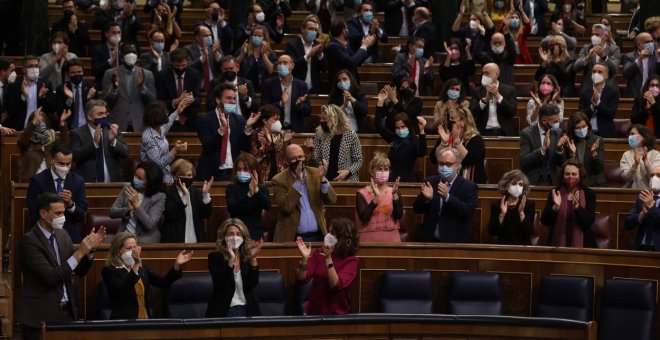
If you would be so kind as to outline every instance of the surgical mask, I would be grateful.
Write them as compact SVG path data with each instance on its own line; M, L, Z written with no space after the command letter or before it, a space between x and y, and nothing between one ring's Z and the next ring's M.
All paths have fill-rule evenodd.
M61 45L57 43L53 43L55 44L52 44L52 50L54 54L58 54L61 49Z
M70 168L66 166L64 166L54 165L54 169L53 169L57 176L58 176L63 179L64 178L66 177L70 170Z
M516 198L517 198L522 195L523 191L523 186L518 184L514 185L510 185L507 190L510 195Z
M469 24L469 28L472 30L477 30L478 28L478 24L476 20L470 20Z
M130 267L134 265L135 264L135 260L133 257L133 253L132 249L121 254L121 258L125 265L129 266Z
M232 82L236 79L237 73L233 71L226 71L224 72L223 73L223 77L228 81L232 81Z
M451 166L443 165L439 165L438 168L438 172L443 179L446 180L452 176L454 171L452 167Z
M660 191L660 178L656 176L652 176L650 182L650 187L652 190L652 191L656 192Z
M280 77L285 77L289 75L290 73L288 66L280 64L280 65L277 66L277 71Z
M204 37L204 42L207 47L211 47L213 43L213 39L212 36L208 36Z
M561 130L560 125L560 123L559 122L552 124L550 127L551 130L553 131L557 131Z
M338 242L337 238L332 234L328 233L327 233L324 238L324 245L327 247L334 247Z
M520 26L520 19L512 19L511 18L510 27L514 29L518 29Z
M134 189L138 190L142 190L145 188L145 184L144 181L141 180L135 177L134 177L132 181L132 185Z
M564 185L569 189L573 189L574 188L580 183L580 179L579 178L571 177L565 177L563 180Z
M495 1L494 4L495 9L503 9L505 5L504 2L505 1L501 1L497 0L499 1Z
M575 136L580 138L584 138L587 136L588 132L588 127L585 127L581 129L575 129L574 132Z
M282 124L279 120L270 125L270 131L274 133L278 133L281 132L282 128Z
M401 138L405 138L409 136L409 130L408 128L404 128L402 129L396 130L395 133L397 136Z
M366 11L362 13L362 18L364 22L370 23L372 21L373 17L373 12L371 11Z
M44 121L39 121L35 127L35 130L40 133L42 133L47 130L47 126Z
M9 84L11 84L15 82L17 77L17 74L14 70L10 75L9 73L8 80L7 78Z
M457 100L460 96L460 91L449 89L447 92L449 99L453 100Z
M660 87L649 87L649 92L655 97L657 97L660 93Z
M31 81L36 81L39 77L39 68L37 67L33 68L28 68L27 71L26 77Z
M330 131L330 130L329 126L327 122L320 122L320 126L325 133L329 133Z
M640 142L639 143L639 139L634 135L629 135L628 138L628 142L630 146L630 147L634 149L638 147Z
M504 47L503 45L500 45L496 46L491 46L493 53L498 54L502 54L504 51Z
M259 12L255 14L255 17L256 21L260 23L264 21L265 20L265 16L264 12Z
M136 63L138 58L137 54L133 53L129 53L123 56L125 57L123 58L124 62L127 66L134 66Z
M482 86L486 87L491 85L493 82L492 78L486 75L482 75L481 82Z
M100 118L94 119L93 123L95 127L96 126L101 125L102 128L106 127L109 125L107 117L104 117Z
M603 82L604 81L604 77L602 74L598 73L592 73L592 80L594 84L599 84Z
M260 36L252 36L251 40L253 45L256 46L261 46L264 38Z
M238 171L236 174L237 180L242 183L246 183L250 181L252 177L250 173L248 172L242 171Z
M241 236L227 236L226 238L225 236L225 241L228 247L230 247L233 249L237 249L242 245L243 241L243 237Z
M592 35L591 38L591 42L593 46L595 46L600 45L602 41L601 37L600 37L596 35Z
M70 79L73 84L78 85L82 82L83 78L83 75L77 74L76 75L70 76Z
M60 216L55 218L54 217L51 221L51 225L53 228L54 229L59 230L63 229L64 224L66 220L65 216L63 215Z
M655 50L655 43L653 42L648 42L650 43L645 43L643 47L648 50L651 54L653 54Z
M422 48L416 48L415 51L415 57L418 58L422 58L424 53L424 49Z
M114 7L117 10L121 10L124 8L125 2L123 0L119 0L115 2Z
M233 103L223 103L223 109L225 113L231 114L236 113L237 109L237 104Z
M337 84L337 86L340 90L345 91L349 91L351 86L350 81L339 81Z
M390 171L376 171L375 173L374 180L376 184L382 184L386 182L389 178Z
M164 50L164 46L165 46L164 42L154 42L152 45L153 49L157 52L160 53Z
M313 42L316 38L317 36L317 32L315 31L307 31L305 34L305 40L309 42Z
M112 36L108 38L108 42L109 41L111 45L116 45L120 43L121 39L121 35L112 35Z
M572 9L572 5L570 4L564 4L563 7L564 12L570 12Z
M546 84L541 84L539 87L539 91L544 95L549 95L553 90L554 89L552 85Z
M179 177L180 182L188 189L189 189L192 187L193 181L194 180L192 177L188 178L185 178Z

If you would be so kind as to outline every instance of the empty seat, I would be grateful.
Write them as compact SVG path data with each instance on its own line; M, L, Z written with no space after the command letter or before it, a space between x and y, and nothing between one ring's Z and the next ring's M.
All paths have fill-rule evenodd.
M295 288L294 304L293 313L296 315L305 315L305 310L304 305L309 299L310 290L313 283L313 278L307 284L303 285L297 282Z
M655 339L654 326L656 307L656 287L654 281L614 279L616 280L607 280L603 288L602 298L598 323L598 340L604 340L626 339L647 340Z
M365 96L373 96L377 95L379 91L378 87L378 83L372 82L361 82L360 84L360 88L362 92Z
M592 278L584 277L562 276L553 276L549 275L543 277L539 286L538 302L536 312L536 317L562 318L583 321L587 322L593 319L593 297L594 287Z
M85 223L82 227L81 234L82 232L83 236L89 234L93 227L97 231L99 227L104 226L106 229L106 238L102 243L110 243L112 239L117 232L121 224L121 219L119 218L114 219L109 217L109 211L107 210L102 211L96 210L89 211L88 209L85 219Z
M260 310L262 316L281 316L286 315L286 297L284 283L282 277L277 272L267 271L261 271L259 274L259 282L255 290L255 294Z
M604 169L606 180L604 186L609 187L615 187L619 188L624 187L626 182L623 178L621 174L621 169L619 163L609 162L604 162Z
M591 227L591 231L598 248L607 249L611 248L612 239L611 226L611 219L609 215L597 215Z
M198 273L184 273L182 277L176 281L166 290L164 298L165 312L166 316L170 318L204 318L208 304L213 294L213 283L209 272L200 272Z
M432 284L430 272L416 271L385 271L380 280L380 289L378 303L380 312L387 313L412 314L432 314L434 309Z
M502 310L501 294L499 282L499 275L495 273L482 273L456 272L451 274L448 303L448 313L459 315L502 315Z

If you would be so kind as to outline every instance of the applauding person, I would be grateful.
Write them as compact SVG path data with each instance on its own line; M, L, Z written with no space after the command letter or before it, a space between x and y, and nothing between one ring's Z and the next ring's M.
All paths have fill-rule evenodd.
M627 188L642 189L648 189L649 182L653 168L660 166L660 153L655 148L656 138L646 126L638 124L634 124L629 131L628 140L631 150L624 152L620 161L621 175L625 179Z
M566 143L569 152L565 153L566 158L574 159L584 167L591 186L597 186L606 182L604 171L604 143L603 138L596 135L591 131L587 116L581 112L575 112L568 122L567 137Z
M236 161L232 178L232 183L226 187L226 192L227 208L231 217L239 219L245 223L247 227L252 240L262 240L264 235L264 230L261 217L264 210L269 210L271 206L269 192L267 188L264 184L264 178L257 160L253 155L246 153L242 153Z
M252 139L251 154L257 158L259 164L260 176L265 180L269 180L287 167L286 155L285 151L294 135L293 131L289 130L283 130L283 126L281 120L281 111L272 104L268 104L261 107L259 111L261 115L255 126L255 130L252 134Z
M641 93L634 101L630 119L632 124L639 124L647 126L656 137L660 137L660 75L650 75Z
M561 97L561 89L558 84L556 78L550 74L546 74L537 82L534 91L530 92L531 99L528 101L526 118L529 125L534 125L537 123L539 115L539 110L543 105L552 104L556 105L559 110L559 122L563 121L564 113L564 103Z
M656 166L653 170L649 184L650 189L645 189L641 191L631 212L626 219L625 226L627 230L638 228L634 243L634 249L653 251L660 250L660 228L658 228L658 221L660 209L658 206L658 196L660 193L660 167Z
M523 172L519 170L512 170L503 175L498 184L499 191L502 195L502 199L493 201L491 205L491 213L489 227L489 232L491 236L496 236L498 244L508 244L527 245L531 244L530 238L535 217L534 202L526 199L529 192L529 181Z

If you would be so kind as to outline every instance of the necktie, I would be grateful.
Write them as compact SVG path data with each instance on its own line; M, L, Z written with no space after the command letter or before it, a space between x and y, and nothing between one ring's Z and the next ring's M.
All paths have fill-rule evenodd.
M56 181L57 182L56 189L56 193L58 194L62 192L63 186L62 187L63 179L61 178L57 178Z
M178 96L180 96L183 92L184 91L183 84L183 80L182 76L178 76L177 82L177 86Z
M100 142L98 148L96 148L96 168L97 182L105 182L104 165L105 159L104 161L104 156L103 143L104 145L103 136L103 131L102 133Z
M53 232L49 238L49 240L50 244L56 256L57 263L60 264L60 258L58 249L56 243L55 235Z
M653 196L655 202L654 205L654 207L658 207L658 206L660 202L660 196L656 195Z
M417 82L417 77L416 77L418 62L417 58L415 58L412 67L412 74L409 76L412 78Z
M222 135L220 154L220 165L224 164L226 160L227 153L227 149L229 134L229 126L225 127L225 132L223 136ZM228 125L229 123L229 117L226 116L226 119ZM220 113L223 114L225 113Z
M79 85L75 87L74 105L75 111L75 116L78 118L74 121L77 123L76 127L81 126L85 124L85 115L84 110L82 104L81 92L81 88Z
M210 56L207 55L206 59L205 57L203 75L204 76L203 83L203 89L206 93L208 90L208 89L210 82L209 62L209 60L208 60Z
M113 68L118 66L118 57L117 57L115 58L114 58L112 62L112 66ZM114 49L110 51L111 58L112 58Z

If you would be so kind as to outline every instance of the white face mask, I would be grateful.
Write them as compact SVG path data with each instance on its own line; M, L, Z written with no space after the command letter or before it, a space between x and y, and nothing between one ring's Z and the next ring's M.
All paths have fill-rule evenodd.
M26 76L28 80L32 81L36 81L39 77L39 68L37 67L35 68L28 68L27 71Z
M55 218L54 217L51 221L51 225L53 228L54 229L59 230L63 229L64 224L66 220L65 216L63 215L60 216Z
M228 247L230 247L233 249L237 249L241 246L243 242L243 238L240 236L227 236L226 238L225 236L225 241Z
M523 186L518 184L514 185L510 185L508 189L508 193L512 196L516 198L517 198L522 195L523 191Z
M591 40L593 46L595 46L600 45L602 41L601 37L600 37L596 35L592 35Z
M477 30L478 26L478 24L476 20L470 20L469 22L469 26L471 30Z
M137 60L137 55L134 53L129 53L124 56L124 63L129 66L133 66L136 64Z
M493 53L498 54L502 54L504 51L504 47L503 45L500 45L496 46L491 46Z
M655 192L659 192L660 190L660 178L656 176L652 176L650 182L650 188Z
M17 77L17 73L14 71L8 76L8 80L9 84L11 84L15 82Z
M602 74L598 73L592 73L592 80L594 84L599 84L603 82L604 81L604 77Z
M113 35L107 40L109 41L111 45L118 45L121 40L121 35Z
M57 175L62 179L66 177L70 170L70 168L66 166L62 166L54 165L54 169L53 169L56 175Z
M279 120L275 122L270 126L270 128L271 132L275 133L279 133L282 129L282 124Z
M338 242L337 238L333 235L333 234L327 233L324 238L324 245L328 247L334 247Z
M135 260L132 255L133 251L131 250L128 251L123 253L122 252L121 257L122 261L128 266L132 266L135 264Z
M58 54L61 49L61 45L57 43L53 43L55 44L52 44L52 50L54 54Z
M265 16L264 12L259 12L257 13L256 13L255 17L256 21L260 23L264 21L265 20Z
M491 78L486 75L482 75L481 82L482 86L486 87L491 85L493 82L492 78Z

